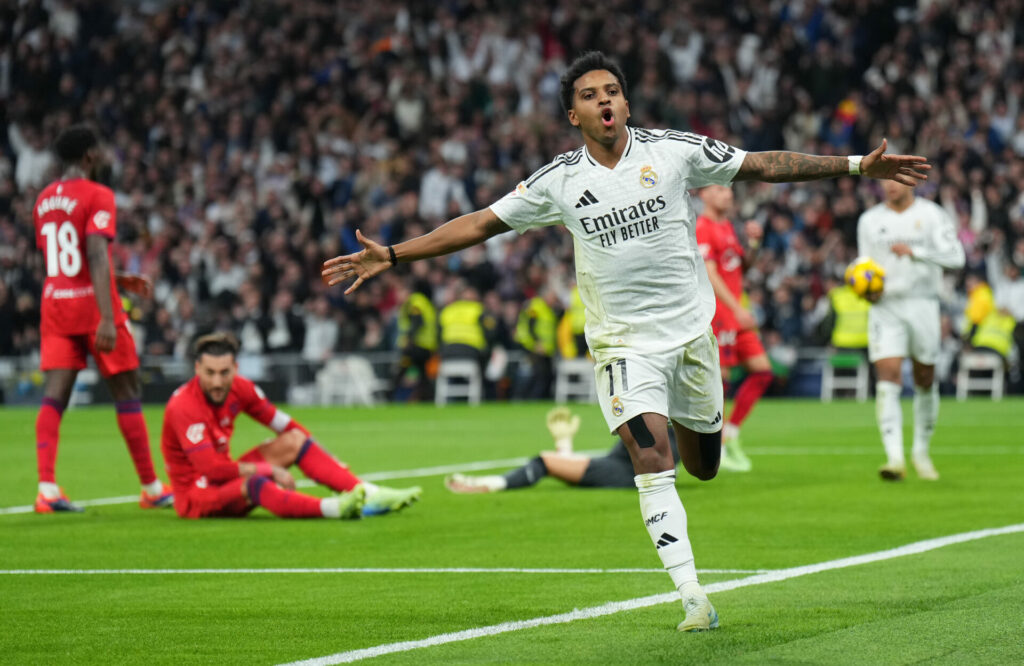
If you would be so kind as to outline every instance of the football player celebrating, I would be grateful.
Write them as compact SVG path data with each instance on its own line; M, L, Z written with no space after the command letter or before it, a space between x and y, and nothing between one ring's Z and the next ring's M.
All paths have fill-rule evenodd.
M419 499L420 487L397 490L362 481L320 446L305 428L272 404L255 384L237 373L238 342L230 334L216 333L200 337L195 344L195 377L175 391L167 404L162 435L162 451L174 489L174 506L179 516L190 518L243 516L259 505L278 516L291 518L322 517L349 519L401 510ZM277 436L244 454L236 461L230 458L230 442L235 419L241 411L276 432ZM323 499L294 491L295 481L287 469L294 464L311 479L336 491L339 495Z
M116 286L148 296L152 285L142 276L113 273L110 258L110 242L115 238L116 212L113 191L99 182L109 167L106 155L94 131L82 125L66 128L58 137L54 147L63 168L61 178L41 190L33 210L37 247L43 250L47 276L43 288L41 308L41 369L45 375L42 403L36 422L36 445L39 486L34 510L39 513L78 512L83 510L69 501L54 479L60 424L79 370L86 368L87 355L93 356L115 402L118 423L142 486L140 504L142 508L170 507L173 494L158 479L153 468L147 426L142 415L138 357Z
M780 151L749 153L711 138L685 132L626 127L629 111L624 78L618 66L598 51L577 57L561 80L561 98L570 123L581 130L584 145L553 160L491 206L457 218L420 237L385 248L357 233L364 250L324 262L323 279L332 285L355 277L346 294L397 263L444 255L480 243L497 234L563 224L574 238L577 280L586 315L585 333L594 361L600 405L610 431L624 440L632 460L643 520L653 545L682 597L686 617L677 628L682 631L704 631L718 626L718 616L698 582L685 511L675 487L676 470L667 435L668 420L675 431L681 460L688 473L703 481L716 477L721 453L722 387L716 342L711 330L715 299L695 238L695 216L687 191L712 184L726 185L735 180L798 181L836 177L853 172L912 183L925 177L925 157L884 155L885 142L866 157L824 157Z
M872 258L885 270L885 287L880 296L872 295L874 302L868 313L868 355L876 370L876 417L887 460L878 472L883 480L898 481L906 477L900 400L902 361L909 356L913 363L914 395L913 402L914 424L912 460L919 478L936 481L939 476L930 457L929 448L939 409L938 387L933 376L941 342L939 293L943 269L962 268L965 263L965 252L957 237L954 223L940 206L930 201L915 197L912 188L896 182L882 182L884 201L865 211L858 220L858 255Z
M705 206L702 215L697 217L696 236L716 299L716 306L712 329L718 341L721 367L724 372L740 364L748 373L737 389L732 411L722 430L723 455L721 465L725 469L733 471L750 471L751 462L741 449L739 434L742 423L771 383L773 375L771 365L756 329L756 322L750 312L741 303L744 272L752 262L737 238L728 216L733 204L732 188L720 185L710 185L699 193ZM746 233L754 257L762 235L762 228L755 222L747 222Z

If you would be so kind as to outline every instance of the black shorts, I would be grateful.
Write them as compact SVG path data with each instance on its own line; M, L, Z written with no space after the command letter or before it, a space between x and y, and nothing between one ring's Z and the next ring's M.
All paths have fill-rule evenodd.
M579 487L616 488L635 488L635 472L627 449L623 441L619 439L609 452L604 456L592 458L579 482ZM674 434L670 429L669 436L671 449L675 462L679 463L679 455Z
M609 453L604 456L592 458L579 482L579 487L628 488L635 488L634 478L635 474L632 463L625 445L620 438Z

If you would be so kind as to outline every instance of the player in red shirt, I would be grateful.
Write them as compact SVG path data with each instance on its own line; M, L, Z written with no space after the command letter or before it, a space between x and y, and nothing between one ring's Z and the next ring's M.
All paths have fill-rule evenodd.
M215 333L198 338L195 345L195 377L176 390L166 406L161 447L174 490L174 507L181 517L190 518L243 516L259 505L278 516L295 518L312 517L349 518L381 514L405 508L419 499L421 488L391 489L363 481L321 447L304 427L273 405L253 382L237 374L238 342L228 333ZM230 442L236 418L241 411L275 431L278 436L247 452L236 461L230 457ZM295 481L286 469L294 464L311 479L341 494L323 499L294 491Z
M728 215L733 206L733 192L728 186L713 185L700 190L705 209L697 219L696 235L716 297L716 311L712 326L718 341L723 377L728 377L728 369L741 364L748 373L735 393L733 409L722 431L722 468L734 471L750 471L751 462L741 449L739 437L741 424L770 384L773 377L771 365L757 332L755 319L741 303L744 270L752 263L736 236ZM755 222L747 222L746 233L752 249L756 250L762 235L762 228Z
M83 509L70 503L54 479L61 416L69 400L78 371L86 367L87 355L92 354L115 402L117 419L142 485L141 508L169 507L174 496L157 478L153 468L146 425L142 415L138 359L116 286L148 296L152 286L143 276L113 274L110 258L110 242L115 238L116 214L113 191L97 182L109 165L95 132L84 126L71 126L59 135L54 147L63 167L62 177L42 190L33 209L37 247L43 250L47 273L41 301L41 370L45 373L44 394L36 425L37 460L40 489L34 506L37 513L79 512Z

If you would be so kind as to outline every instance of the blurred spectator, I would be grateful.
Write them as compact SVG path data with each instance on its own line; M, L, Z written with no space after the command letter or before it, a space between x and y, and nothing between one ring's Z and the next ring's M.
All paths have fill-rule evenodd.
M471 286L461 286L458 297L442 309L439 316L440 338L440 356L442 364L446 359L469 359L478 364L482 378L493 342L493 336L496 325L492 314L486 312L476 289Z
M370 4L347 0L266 0L258 3L37 3L14 15L0 77L7 129L0 137L0 275L15 315L0 319L0 344L18 354L30 351L38 334L38 296L44 270L35 246L30 207L53 162L48 147L60 129L75 121L93 122L109 140L122 237L115 260L153 275L157 307L146 318L144 347L183 356L193 335L216 326L236 328L247 351L302 351L308 334L302 316L324 295L336 310L337 351L393 349L394 293L382 287L350 298L323 290L316 278L322 258L359 250L354 231L392 243L421 234L446 219L491 203L557 154L580 144L557 101L557 80L567 61L589 47L606 50L624 66L635 122L703 133L752 150L766 145L819 154L865 153L886 136L891 150L928 155L935 169L917 195L938 200L959 222L971 269L986 271L997 297L1001 287L990 275L997 244L1003 264L1024 265L1024 1L735 3L710 8L678 3L610 1L582 10L571 2ZM752 313L786 350L819 342L825 283L852 259L857 216L879 200L877 184L851 178L789 186L743 183L735 186L740 215L765 225L764 251L747 277ZM439 304L460 278L509 309L535 298L547 285L567 297L573 250L570 235L553 230L527 237L499 236L477 249L423 267Z
M302 318L296 312L292 293L285 289L281 289L274 295L267 322L265 334L266 340L266 351L274 352L299 353L303 348L306 328Z
M427 365L438 350L438 322L437 311L429 296L431 289L423 280L412 286L401 285L396 296L400 303L397 321L398 334L396 346L400 353L394 379L395 398L414 401L433 399L433 386Z
M302 350L302 356L305 360L318 363L325 361L331 357L338 339L339 328L338 323L333 316L328 302L325 297L321 296L312 300L304 319L304 340Z
M554 358L556 350L556 339L558 296L551 287L544 287L540 295L529 300L521 310L515 331L515 339L527 355L527 362L520 372L520 380L519 397L531 400L543 400L552 398L552 383L554 375Z

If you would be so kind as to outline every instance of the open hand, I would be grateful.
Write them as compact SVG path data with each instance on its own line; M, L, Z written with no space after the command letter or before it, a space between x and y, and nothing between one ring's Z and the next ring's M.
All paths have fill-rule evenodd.
M149 298L153 292L153 285L151 280L145 276L137 274L123 274L117 276L116 281L119 287L124 290L138 295L144 298Z
M931 169L931 165L927 163L927 158L921 156L901 155L886 155L887 140L883 139L880 145L870 153L862 158L860 169L862 175L872 178L893 180L902 184L913 187L927 179L927 172Z
M352 277L356 277L355 282L344 291L346 295L355 291L364 281L389 269L391 265L389 253L386 247L366 238L357 229L356 236L358 241L363 245L364 249L357 253L333 258L323 263L322 281L331 286L342 282Z

